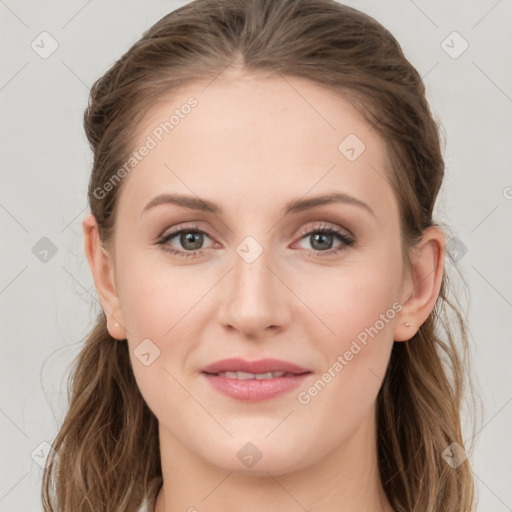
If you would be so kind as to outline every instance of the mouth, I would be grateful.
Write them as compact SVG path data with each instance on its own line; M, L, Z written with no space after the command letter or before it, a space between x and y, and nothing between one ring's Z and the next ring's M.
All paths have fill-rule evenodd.
M265 380L283 377L289 377L294 376L299 374L288 373L283 371L279 371L263 373L257 373L228 371L224 371L214 374L209 374L231 379L244 380Z
M256 361L247 361L240 359L226 359L212 364L202 369L201 373L213 389L224 395L236 400L248 402L257 402L271 399L291 391L300 385L307 376L313 372L290 362L273 359L267 359Z

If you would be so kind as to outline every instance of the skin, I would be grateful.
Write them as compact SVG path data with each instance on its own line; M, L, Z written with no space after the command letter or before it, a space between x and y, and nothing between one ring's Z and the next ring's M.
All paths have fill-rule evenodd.
M138 132L138 148L153 129L193 94L199 103L123 180L113 243L108 250L101 247L94 216L84 218L85 249L111 336L128 342L134 374L141 393L158 420L164 484L157 501L155 512L198 511L204 512L259 511L391 511L378 474L375 419L376 401L394 341L408 341L433 310L442 279L444 236L438 228L429 228L412 252L412 270L405 269L402 258L398 205L388 181L386 144L347 100L302 78L259 77L242 71L223 74L204 89L207 82L189 85L152 108ZM217 360L237 356L250 360L268 357L291 361L312 371L301 388L264 402L244 403L217 393L201 376L201 368ZM299 402L297 395L319 379L365 328L371 326L397 302L402 308L307 405ZM160 235L178 230L186 223L205 233L201 255L189 259L171 254L155 242ZM339 191L365 202L374 213L354 204L329 204L283 216L282 209L288 201ZM151 199L162 193L183 193L212 201L221 207L223 214L213 214L166 203L142 212ZM314 229L326 224L356 239L351 247L332 236L326 243L340 252L325 256L315 243ZM352 132L366 145L366 150L351 163L337 147ZM143 365L133 352L143 339L150 339L161 353L149 366ZM264 252L248 264L235 250L247 236L253 237ZM236 454L250 441L263 456L250 468L241 463ZM166 244L177 250L188 251L177 236Z

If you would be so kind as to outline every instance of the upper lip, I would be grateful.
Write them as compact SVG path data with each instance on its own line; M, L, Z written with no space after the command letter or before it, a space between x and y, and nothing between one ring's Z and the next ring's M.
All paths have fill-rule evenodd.
M248 361L238 358L229 358L227 359L219 360L203 368L202 367L202 372L213 374L227 371L240 372L244 372L256 374L262 374L270 372L279 372L279 371L287 373L300 374L309 372L310 370L301 367L293 363L276 359L262 359L254 361Z

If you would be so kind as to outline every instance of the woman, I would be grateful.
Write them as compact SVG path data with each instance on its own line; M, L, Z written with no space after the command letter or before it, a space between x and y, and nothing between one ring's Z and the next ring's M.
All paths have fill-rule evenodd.
M69 411L54 444L42 485L45 511L258 511L309 510L427 512L474 510L473 482L461 432L460 409L465 379L466 329L462 317L448 299L444 233L431 216L444 171L438 129L426 102L424 84L391 34L376 21L358 11L329 0L196 0L161 19L93 86L83 124L95 156L88 193L91 213L83 220L85 251L103 309L74 366ZM447 321L447 307L455 312L461 335L453 335Z

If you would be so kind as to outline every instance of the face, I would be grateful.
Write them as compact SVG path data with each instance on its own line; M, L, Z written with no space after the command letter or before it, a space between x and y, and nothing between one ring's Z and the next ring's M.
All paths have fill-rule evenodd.
M358 439L366 440L373 427L376 398L388 363L404 290L398 206L388 179L385 143L346 99L308 81L296 78L263 78L240 74L185 88L152 108L139 130L136 148L152 146L123 180L113 244L114 281L119 302L117 317L125 328L134 374L142 395L158 419L162 437L203 460L227 470L281 473L310 466ZM186 196L197 203L179 204L168 200L170 195ZM230 357L244 361L222 363L206 373L204 368ZM165 123L174 110L180 108L171 130ZM198 101L192 108L181 108L192 95ZM339 201L312 201L316 198L337 195ZM247 455L262 458L252 468ZM202 199L210 208L196 208ZM272 366L266 359L281 360Z

